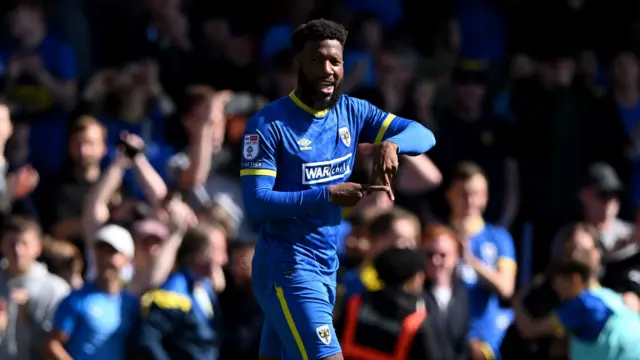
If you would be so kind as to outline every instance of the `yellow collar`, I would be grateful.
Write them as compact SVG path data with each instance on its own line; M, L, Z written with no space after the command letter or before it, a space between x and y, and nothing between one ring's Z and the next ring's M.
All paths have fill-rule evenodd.
M289 96L296 106L297 106L306 112L314 116L315 117L322 117L326 115L328 113L329 109L319 110L314 109L303 103L295 94L295 90L289 94Z

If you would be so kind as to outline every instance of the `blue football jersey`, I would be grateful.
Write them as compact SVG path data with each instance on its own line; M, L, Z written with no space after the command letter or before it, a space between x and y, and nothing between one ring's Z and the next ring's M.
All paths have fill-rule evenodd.
M293 94L275 101L249 119L244 135L241 171L247 216L259 227L259 242L254 259L254 266L264 265L264 272L270 272L275 277L294 274L318 276L326 283L335 284L335 274L339 265L337 253L343 209L330 203L326 186L347 181L352 171L358 143L377 143L401 132L411 121L394 116L377 108L366 101L342 95L334 108L318 112L305 105ZM269 196L288 196L288 203L263 209L264 203L253 203L246 191L261 191L264 186L254 182L255 189L247 190L248 177L271 178ZM434 142L432 135L425 143ZM425 145L425 151L433 145Z

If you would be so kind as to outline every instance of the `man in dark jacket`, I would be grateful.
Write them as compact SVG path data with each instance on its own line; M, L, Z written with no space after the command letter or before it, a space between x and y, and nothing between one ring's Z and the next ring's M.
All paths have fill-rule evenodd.
M383 290L356 295L348 299L343 312L339 315L336 330L340 340L345 360L374 360L383 359L406 360L418 359L423 360L434 359L442 353L436 347L427 317L424 301L421 297L425 278L424 271L425 261L423 255L413 250L393 248L384 252L375 259L374 266L380 279L385 285Z

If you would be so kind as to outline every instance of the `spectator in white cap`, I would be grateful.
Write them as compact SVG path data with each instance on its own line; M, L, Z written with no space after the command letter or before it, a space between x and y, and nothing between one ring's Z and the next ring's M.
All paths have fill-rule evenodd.
M125 359L131 348L129 344L136 337L130 336L139 317L139 302L138 298L124 291L121 276L122 271L131 263L135 254L133 238L127 230L117 225L105 225L95 235L94 252L96 271L96 276L94 280L86 283L81 289L74 291L60 303L53 320L53 329L47 343L48 356L53 359L97 360L106 359Z

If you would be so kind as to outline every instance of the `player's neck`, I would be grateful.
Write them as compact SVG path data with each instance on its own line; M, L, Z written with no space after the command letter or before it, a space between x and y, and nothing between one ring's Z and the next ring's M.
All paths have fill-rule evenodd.
M326 109L319 109L312 107L313 101L311 100L311 96L307 96L300 88L296 88L293 92L293 95L303 104L309 108L314 110L321 111Z

